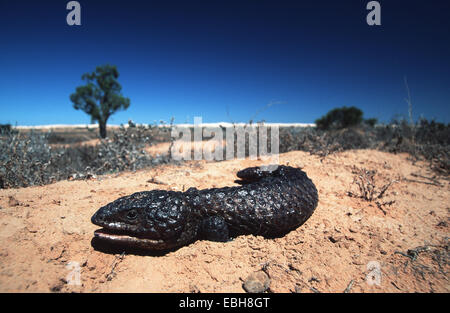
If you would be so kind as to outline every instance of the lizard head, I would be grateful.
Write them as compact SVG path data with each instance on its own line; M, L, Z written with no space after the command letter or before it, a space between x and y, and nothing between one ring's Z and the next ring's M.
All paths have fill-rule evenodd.
M197 235L198 227L199 222L194 217L181 192L157 190L149 191L140 192L120 198L102 207L92 216L91 221L93 224L104 227L94 232L95 237L101 240L133 247L155 250L169 249L186 244L194 240Z

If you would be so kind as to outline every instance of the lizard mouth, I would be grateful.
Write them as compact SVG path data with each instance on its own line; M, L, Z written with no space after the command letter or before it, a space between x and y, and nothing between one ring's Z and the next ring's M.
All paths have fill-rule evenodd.
M142 247L140 248L156 247L164 245L164 241L146 238L141 238L133 236L130 234L123 231L104 228L94 231L94 237L104 241L118 243L129 246Z
M127 238L138 238L128 234L123 231L104 228L94 231L94 236L101 239L118 240L124 239Z

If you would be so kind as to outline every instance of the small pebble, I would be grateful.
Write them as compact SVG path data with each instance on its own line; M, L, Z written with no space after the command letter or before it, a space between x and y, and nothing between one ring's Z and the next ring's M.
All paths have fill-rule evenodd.
M262 293L266 291L269 287L270 283L270 280L267 274L262 271L258 271L253 273L248 276L243 285L244 290L249 293Z
M20 203L15 197L11 196L9 196L9 201L8 203L10 207L19 206L20 204Z

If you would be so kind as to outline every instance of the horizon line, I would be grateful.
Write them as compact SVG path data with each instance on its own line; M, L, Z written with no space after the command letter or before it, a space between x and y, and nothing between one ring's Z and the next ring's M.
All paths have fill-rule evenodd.
M167 123L152 124L142 123L134 123L134 125L139 126L148 126L167 127L174 126L183 128L188 127L193 127L197 125L205 127L226 127L250 125L265 125L285 127L314 127L317 125L314 123L263 123L259 122L255 123L242 123L219 122L215 123L198 123L200 124L188 123L173 124ZM19 129L42 129L65 128L83 128L94 129L100 126L97 124L49 124L45 125L11 125L12 128ZM107 124L107 127L116 128L124 127L126 128L131 126L127 123L125 124Z

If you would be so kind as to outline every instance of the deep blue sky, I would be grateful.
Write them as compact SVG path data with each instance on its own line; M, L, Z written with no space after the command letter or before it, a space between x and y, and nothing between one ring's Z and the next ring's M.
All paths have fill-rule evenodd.
M91 0L80 1L82 8L82 26L66 25L66 1L30 1L0 0L0 123L27 125L88 123L91 119L84 113L73 109L68 96L82 83L81 74L94 70L97 65L108 63L118 65L123 94L131 99L130 109L111 116L110 123L125 123L130 119L142 124L174 117L176 123L193 122L193 116L203 116L203 122L263 120L270 122L312 122L332 108L340 106L357 106L364 110L365 117L375 117L387 122L397 115L408 116L404 75L408 80L412 98L414 118L422 116L450 123L450 1L422 1L380 0L382 26L369 27L366 23L366 0L324 1L234 0L135 1ZM272 101L272 107L261 110Z

